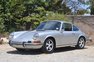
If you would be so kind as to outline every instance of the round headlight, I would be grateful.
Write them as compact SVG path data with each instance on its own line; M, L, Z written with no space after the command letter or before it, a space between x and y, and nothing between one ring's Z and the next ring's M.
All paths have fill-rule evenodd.
M33 37L33 39L37 39L39 36L38 32L37 34L36 32Z
M11 35L10 34L9 39L11 39L15 36L13 35Z

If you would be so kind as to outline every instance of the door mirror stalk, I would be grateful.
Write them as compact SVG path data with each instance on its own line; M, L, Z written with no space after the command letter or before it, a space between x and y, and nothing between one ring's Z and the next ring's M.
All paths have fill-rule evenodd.
M61 29L61 33L63 33L64 29Z

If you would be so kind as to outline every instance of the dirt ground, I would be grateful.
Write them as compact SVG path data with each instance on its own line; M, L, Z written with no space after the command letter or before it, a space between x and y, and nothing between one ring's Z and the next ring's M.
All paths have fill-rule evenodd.
M94 62L94 47L92 46L86 46L85 49L77 49L73 47L67 47L59 48L55 49L54 53L50 54L47 54L43 53L39 50L32 50L23 52L19 52L14 48L11 47L7 44L3 44L5 45L0 45L0 62Z

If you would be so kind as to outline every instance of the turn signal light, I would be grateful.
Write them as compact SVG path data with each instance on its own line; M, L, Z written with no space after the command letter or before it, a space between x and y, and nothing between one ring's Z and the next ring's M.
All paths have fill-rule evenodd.
M41 41L39 40L35 40L31 43L38 45L42 44L41 43Z

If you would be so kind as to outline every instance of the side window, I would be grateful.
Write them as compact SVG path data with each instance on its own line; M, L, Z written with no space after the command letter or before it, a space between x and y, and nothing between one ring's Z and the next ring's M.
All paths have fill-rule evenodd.
M79 29L75 26L73 24L73 31L79 31Z
M72 31L72 25L69 23L64 23L63 25L64 31Z
M55 27L55 31L56 29L60 30L61 23L59 22L57 22Z

